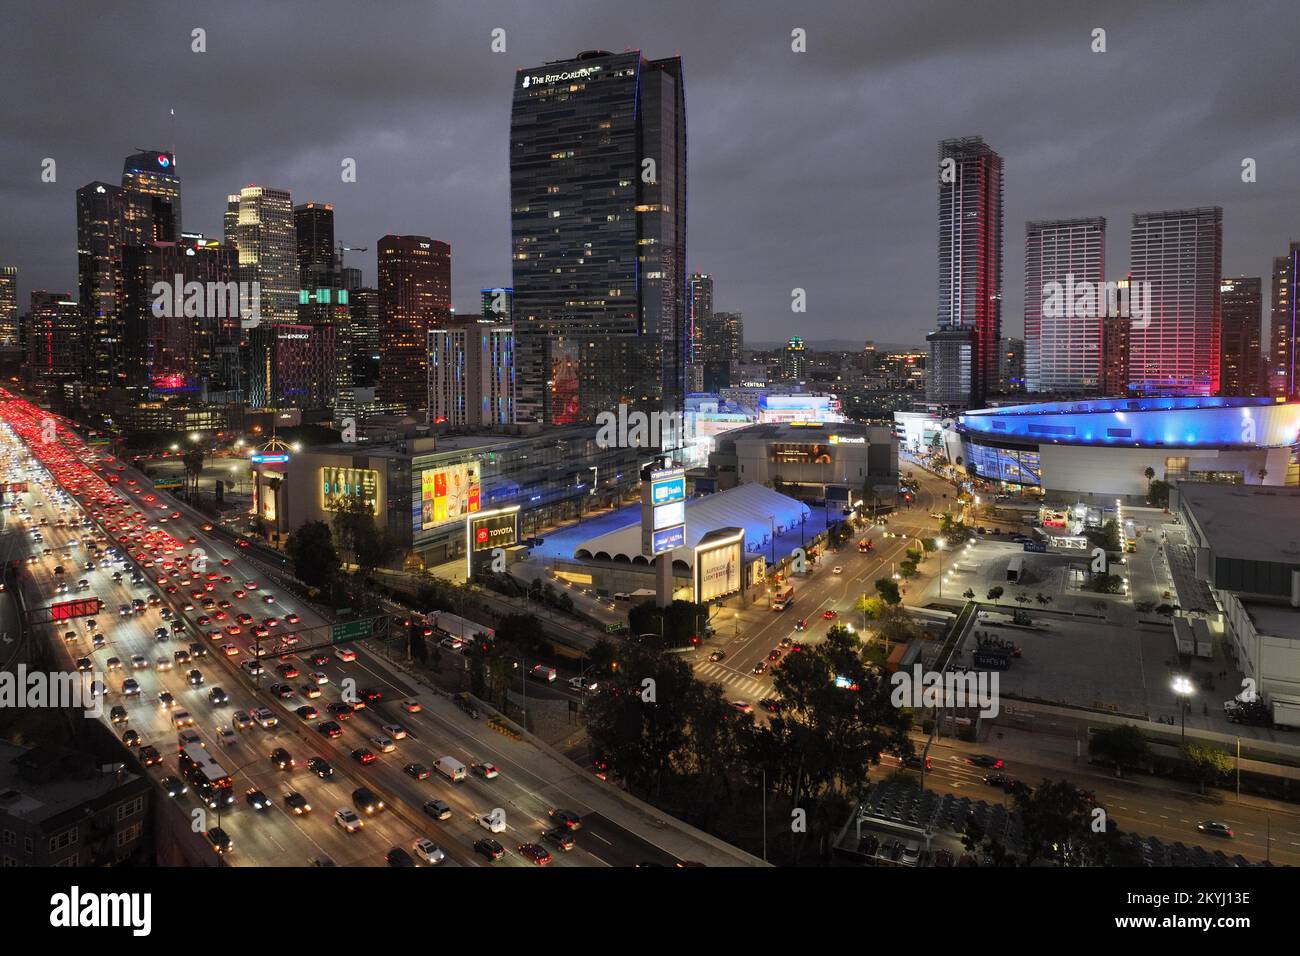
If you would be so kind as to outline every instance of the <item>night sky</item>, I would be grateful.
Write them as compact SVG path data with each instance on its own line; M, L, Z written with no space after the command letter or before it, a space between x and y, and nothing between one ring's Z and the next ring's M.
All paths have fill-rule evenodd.
M370 250L348 257L374 283L376 239L387 232L427 234L452 244L453 301L459 311L477 311L477 289L509 283L508 127L514 71L596 48L683 56L688 114L689 266L715 275L717 308L742 311L750 342L800 333L808 340L919 342L935 322L938 140L980 134L1005 160L1004 334L1021 334L1024 222L1031 219L1102 215L1108 218L1108 275L1127 269L1129 216L1140 210L1223 205L1224 273L1267 276L1273 258L1300 236L1300 78L1293 2L1098 3L844 0L793 3L666 0L376 2L44 3L7 6L0 36L0 264L18 265L21 310L32 287L76 293L75 190L89 180L119 181L123 157L135 148L176 147L185 229L220 237L225 195L249 183L289 188L296 202L333 202L338 239ZM809 314L791 320L791 288L806 288ZM339 181L344 157L357 160L358 182ZM1258 161L1258 182L1241 182L1242 158ZM39 181L44 157L57 160L57 183ZM791 29L806 29L808 52L791 52ZM1089 50L1094 27L1107 30L1107 53ZM190 52L194 27L207 31L207 53ZM506 30L507 53L491 52L491 30Z

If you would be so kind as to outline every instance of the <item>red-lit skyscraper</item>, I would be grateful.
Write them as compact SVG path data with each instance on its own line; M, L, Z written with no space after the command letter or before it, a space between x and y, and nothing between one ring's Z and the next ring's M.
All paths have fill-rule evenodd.
M998 381L1001 329L1003 225L1002 158L978 136L941 141L939 161L939 301L936 329L941 333L968 332L969 349L935 348L930 370L927 400L949 404L979 404ZM969 362L969 369L942 368L945 362ZM930 343L946 342L949 337L939 336Z
M400 406L408 413L425 408L428 398L428 334L429 329L446 327L451 321L450 245L424 236L387 235L379 240L377 252L378 269L380 370L378 392L381 401Z

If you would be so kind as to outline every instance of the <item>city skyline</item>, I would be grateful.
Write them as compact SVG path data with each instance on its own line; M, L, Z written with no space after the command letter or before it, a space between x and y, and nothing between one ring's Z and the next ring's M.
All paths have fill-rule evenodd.
M674 31L672 17L614 16L591 5L572 3L572 17L547 17L503 4L471 11L433 9L441 38L389 52L390 69L411 65L419 50L437 53L439 95L411 91L395 98L373 89L350 33L346 49L331 31L278 14L237 52L229 41L238 5L207 25L207 53L190 52L190 22L166 9L147 13L161 38L175 34L175 50L158 45L159 67L194 81L145 91L108 116L55 90L41 91L52 117L18 113L21 98L10 100L0 197L11 214L0 240L0 263L19 266L20 303L36 288L74 288L72 192L111 171L134 146L174 147L187 194L185 228L220 236L224 197L250 182L279 185L300 199L334 204L340 241L373 247L384 234L425 234L456 249L456 311L474 312L474 290L509 283L508 135L510 90L515 71L596 48L680 53L690 75L687 134L692 146L688 269L717 277L717 308L744 313L752 339L781 342L792 327L790 289L806 289L809 310L796 318L803 337L923 341L933 301L933 143L978 133L1004 156L1006 231L1015 238L1026 220L1102 216L1111 224L1111 279L1128 270L1126 245L1115 231L1142 210L1224 206L1224 274L1266 275L1273 257L1300 234L1300 209L1285 187L1297 136L1278 121L1298 96L1285 81L1284 43L1261 27L1268 17L1239 17L1206 4L1132 12L1113 4L1033 28L1004 10L983 18L956 7L917 32L913 14L900 6L877 24L848 9L786 15L773 5L736 24L722 11L692 11L692 31ZM304 95L303 80L340 107L336 123L272 122L268 104L244 101L240 66L292 31L327 69L299 65L291 55L271 69L285 96ZM135 13L80 33L64 16L24 10L11 36L48 37L59 30L63 73L75 73L76 52L91 41L111 54L115 29L130 29ZM960 56L994 40L1022 48L1023 70L1043 69L1043 82L1027 97L993 67ZM1188 64L1228 43L1250 44L1249 70L1211 88ZM1004 276L1003 335L1020 336L1022 274L1014 254ZM938 53L959 58L946 77L928 75L929 59ZM220 70L226 85L196 92L207 63ZM421 13L401 6L378 16L372 30ZM40 161L47 156L59 162L57 183L40 183ZM1108 27L1108 52L1090 52L1090 30ZM372 253L352 257L370 286L376 279ZM791 28L807 30L808 53L790 51ZM506 29L507 53L490 52L491 30ZM1241 182L1242 159L1257 160L1258 183ZM1108 117L1093 104L1120 98L1130 106ZM340 182L339 163L357 160L357 182ZM2 51L19 69L31 44ZM782 156L805 155L792 182ZM873 292L865 314L858 301L862 282ZM1046 68L1069 65L1068 86ZM60 146L60 127L76 131L76 141ZM438 117L426 134L411 117ZM1022 97L1013 111L997 107L1013 94ZM1114 160L1099 165L1088 158L1099 150ZM847 108L868 122L844 123ZM856 201L827 203L837 192ZM905 31L910 42L885 45Z

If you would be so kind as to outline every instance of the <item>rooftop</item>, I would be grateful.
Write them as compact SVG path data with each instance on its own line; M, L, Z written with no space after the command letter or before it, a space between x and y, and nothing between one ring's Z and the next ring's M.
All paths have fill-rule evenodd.
M1182 506L1189 511L1216 557L1257 561L1300 567L1300 488L1199 482L1178 482L1177 489Z

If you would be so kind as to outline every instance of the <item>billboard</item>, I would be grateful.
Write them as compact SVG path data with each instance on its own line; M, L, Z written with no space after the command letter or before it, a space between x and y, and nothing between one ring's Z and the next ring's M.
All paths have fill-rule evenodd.
M103 606L102 602L97 598L88 598L53 604L49 608L52 621L62 621L85 616L90 616L99 613Z
M320 479L322 492L321 503L322 510L336 512L348 501L359 501L369 506L373 514L379 514L378 491L379 474L376 470L329 466L320 468Z
M427 469L420 473L420 497L412 504L416 519L414 525L417 530L426 530L438 524L463 517L481 511L481 490L479 465L476 461Z
M642 512L641 521L643 554L658 555L684 545L686 482L684 468L652 469L648 467L642 471Z
M695 601L702 603L719 599L738 592L742 589L742 575L744 534L742 529L727 528L714 531L704 536L694 550Z
M472 577L477 569L490 564L497 553L497 549L507 549L519 544L519 505L507 508L484 512L468 517L466 521L466 545L468 573Z

